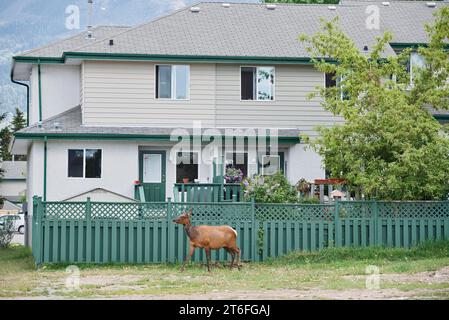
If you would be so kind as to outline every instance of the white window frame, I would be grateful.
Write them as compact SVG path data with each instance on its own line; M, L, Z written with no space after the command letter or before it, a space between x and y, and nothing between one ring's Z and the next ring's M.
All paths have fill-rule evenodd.
M90 147L88 148L68 148L66 153L67 157L66 162L69 167L69 151L72 150L83 150L83 176L81 177L72 177L68 176L69 179L76 179L74 180L81 179L85 179L92 180L97 179L102 179L103 175L103 148ZM100 162L101 170L100 177L98 178L86 178L86 150L101 150L101 164ZM69 173L68 166L67 168L67 176Z
M278 167L277 171L280 171L281 169L281 156L279 155L263 155L262 157L261 172L262 176L263 176L267 175L264 172L264 163L265 163L264 159L267 157L274 157L278 158ZM268 175L270 176L273 174Z
M254 65L241 65L239 69L239 84L240 82L239 89L239 93L240 101L243 102L275 102L276 100L276 67L273 65L265 65L267 66L261 65L258 66ZM274 78L273 85L273 99L271 100L266 100L258 99L258 93L257 95L258 90L258 86L257 79L256 80L256 95L255 99L249 100L251 99L245 100L242 99L242 68L256 68L256 76L257 74L257 69L259 68L263 68L265 67L269 67L273 68L273 74Z
M189 101L190 99L190 82L191 68L190 64L155 64L154 67L154 80L155 78L154 85L154 99L164 101L164 100L169 101ZM159 92L159 91L157 87L159 82L158 79L157 66L170 66L171 68L171 98L159 98L156 93ZM187 97L185 98L180 99L176 98L176 73L174 73L175 68L172 68L175 66L187 66L188 68L187 91Z

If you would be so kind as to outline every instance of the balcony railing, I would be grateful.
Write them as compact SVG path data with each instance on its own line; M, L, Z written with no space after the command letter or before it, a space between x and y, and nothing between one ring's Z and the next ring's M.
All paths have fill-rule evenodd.
M187 184L179 183L174 185L173 193L175 202L232 202L230 201L237 202L243 201L243 193L240 184L230 184L208 183L193 183Z

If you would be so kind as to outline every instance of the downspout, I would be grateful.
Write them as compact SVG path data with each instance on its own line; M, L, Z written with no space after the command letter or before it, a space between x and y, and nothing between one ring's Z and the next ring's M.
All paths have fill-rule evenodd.
M30 99L29 95L30 91L30 88L28 84L22 83L14 80L13 74L13 70L11 70L10 78L13 83L26 87L27 91L27 101L26 105L27 119L26 118L27 128L29 125L29 115Z
M41 63L39 58L38 60L38 87L39 105L39 122L43 121L42 120L42 100L41 83Z
M43 201L46 201L47 197L47 144L48 138L46 135L44 138L44 168L43 187Z

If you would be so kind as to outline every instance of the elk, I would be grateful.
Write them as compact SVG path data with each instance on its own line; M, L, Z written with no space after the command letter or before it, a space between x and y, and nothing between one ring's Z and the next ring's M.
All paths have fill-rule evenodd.
M207 266L209 273L210 271L211 250L217 250L223 248L231 255L232 259L230 266L231 270L234 265L235 258L237 255L236 265L239 269L240 248L238 248L236 243L237 237L237 231L229 226L209 226L205 225L197 226L192 226L190 220L192 213L192 208L187 212L185 212L173 220L174 223L184 225L184 229L189 239L189 252L181 268L181 272L184 271L185 266L190 260L194 252L195 248L204 248L206 254Z

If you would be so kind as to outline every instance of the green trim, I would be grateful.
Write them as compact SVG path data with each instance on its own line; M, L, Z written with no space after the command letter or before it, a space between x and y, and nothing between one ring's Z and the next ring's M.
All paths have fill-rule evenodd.
M412 49L416 49L420 47L428 47L428 43L390 43L390 46L394 49L406 49L410 48ZM449 49L449 44L447 44L443 47L446 49Z
M14 61L18 63L30 63L53 64L64 64L67 59L94 60L116 60L139 61L167 61L182 62L215 63L219 62L226 63L261 63L266 64L270 63L281 64L305 64L312 65L311 58L307 57L283 57L237 56L209 56L187 55L171 55L149 54L127 54L105 53L71 52L64 52L62 58L40 57L35 57L17 56L13 57Z
M438 115L433 115L436 120L449 120L449 114L440 115L436 114Z
M39 112L39 121L42 121L42 91L41 74L41 64L39 60L38 65L38 88ZM28 118L28 115L27 116Z
M310 57L279 57L243 56L215 56L183 55L172 55L150 54L129 54L107 53L70 52L64 52L63 57L64 62L68 58L87 60L127 60L150 61L178 61L201 62L207 62L211 63L215 62L232 63L265 63L288 64L312 64Z
M44 139L44 168L43 187L43 200L46 201L47 191L47 142L48 140L46 136Z
M1 181L26 181L26 178L2 178Z
M61 134L55 133L22 133L18 132L14 134L16 139L35 139L37 140L46 138L50 140L123 140L127 141L132 140L164 141L170 141L171 135L145 135L123 134L102 134L66 133L68 134L62 133ZM299 136L297 137L278 137L279 142L289 143L288 142L294 143L298 143L302 140Z
M18 63L32 63L51 64L62 64L65 62L63 58L49 57L39 57L19 56L15 56L14 55L13 60Z

